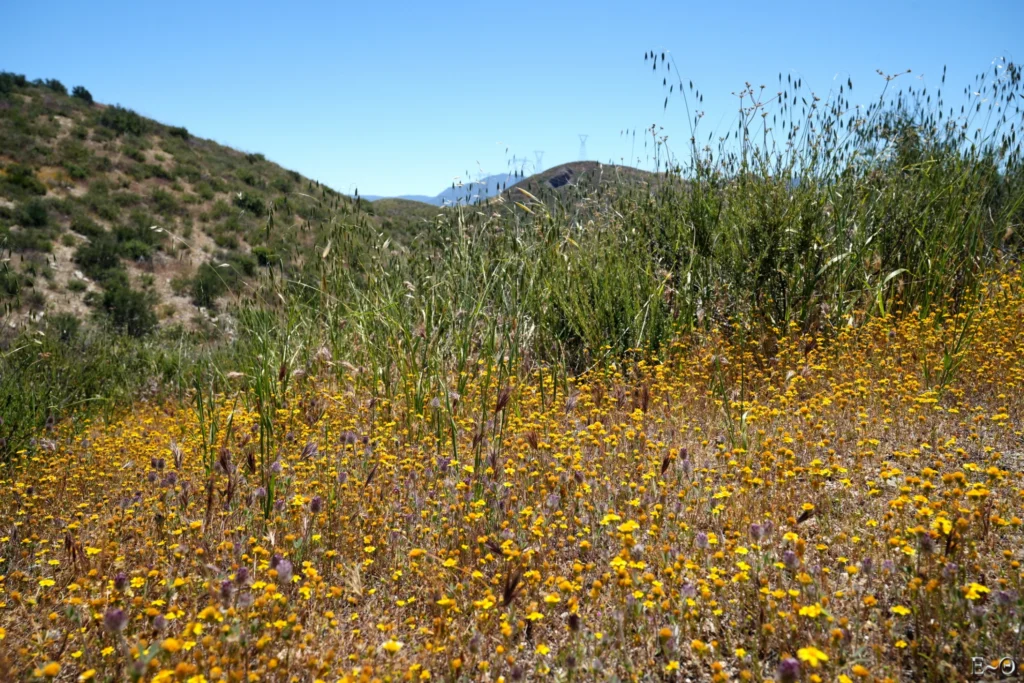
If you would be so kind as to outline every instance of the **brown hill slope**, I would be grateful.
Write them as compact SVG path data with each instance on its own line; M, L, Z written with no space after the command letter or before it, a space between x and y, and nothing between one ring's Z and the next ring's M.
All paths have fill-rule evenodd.
M323 227L332 217L406 235L427 224L437 209L413 202L384 206L380 217L367 201L358 203L315 181L270 162L261 154L246 153L191 135L186 128L161 124L122 107L97 104L83 87L70 93L56 80L30 82L22 76L5 73L0 75L0 300L3 323L13 328L44 316L71 313L81 317L93 311L131 332L141 333L163 322L190 322L217 308L219 298L243 290L267 266L298 267L323 238Z

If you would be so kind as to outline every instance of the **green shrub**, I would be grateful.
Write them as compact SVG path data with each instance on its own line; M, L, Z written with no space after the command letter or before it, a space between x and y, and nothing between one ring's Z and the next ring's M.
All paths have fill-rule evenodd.
M64 86L62 82L56 79L45 79L47 80L37 81L38 84L62 95L67 95L68 93L66 86Z
M30 311L37 312L44 311L46 304L46 297L44 293L38 289L33 289L25 295L23 303Z
M19 274L11 270L6 263L0 266L0 298L10 299L17 298L22 288L22 279Z
M72 90L72 97L79 99L91 105L94 102L92 94L83 85L76 85Z
M78 247L74 256L74 260L81 268L84 273L94 280L101 281L109 278L112 271L121 270L120 256L121 252L119 244L112 236L104 234Z
M100 224L83 214L75 214L71 220L71 228L83 236L92 240L99 237L106 232Z
M259 176L251 170L246 168L242 168L235 173L236 177L247 185L254 187L259 186Z
M190 137L189 131L184 127L170 127L168 130L168 134L173 137L176 137L187 141Z
M119 252L123 257L133 261L148 261L152 260L154 250L152 246L143 241L136 239L129 239L119 244Z
M143 163L145 162L145 153L140 149L132 145L126 143L122 145L122 153L129 158L138 162Z
M66 285L66 289L70 292L78 293L83 292L87 290L87 285L84 281L74 278L69 279Z
M37 199L33 199L19 206L18 219L22 226L36 228L46 227L49 223L50 219L48 207L42 200Z
M177 214L181 212L181 207L176 197L171 193L158 187L151 195L151 201L156 211L162 215L169 216Z
M134 111L115 104L103 110L99 118L99 123L119 135L129 134L140 136L145 134L148 128L146 120Z
M231 232L219 231L213 235L213 239L216 245L222 249L235 250L240 249L240 243L237 236Z
M266 212L266 207L264 201L259 197L253 194L246 192L235 194L234 200L234 204L240 208L253 214L258 217L262 217Z
M179 162L175 166L172 173L175 177L182 178L193 184L199 183L202 177L201 168L190 162L183 163Z
M4 177L6 182L23 189L33 194L41 195L45 195L47 191L45 184L37 178L33 170L26 165L14 163L6 167Z
M252 248L252 255L256 257L257 262L259 266L265 267L269 266L278 261L279 257L274 251L266 247L260 246Z
M225 269L219 269L209 263L203 263L198 269L191 282L191 292L194 305L207 308L214 308L217 299L227 291L228 287L223 275L220 271Z
M127 284L118 283L106 289L100 301L100 310L104 317L116 328L134 337L141 337L147 335L156 327L157 321L153 306L152 298L145 293L131 289Z
M0 72L0 95L6 95L12 93L16 87L24 87L26 84L26 79L24 75L7 72Z
M75 315L68 313L58 313L48 317L46 324L46 331L58 337L62 343L68 343L74 340L78 335L81 326L81 322ZM72 280L81 284L84 289L84 284L77 280Z

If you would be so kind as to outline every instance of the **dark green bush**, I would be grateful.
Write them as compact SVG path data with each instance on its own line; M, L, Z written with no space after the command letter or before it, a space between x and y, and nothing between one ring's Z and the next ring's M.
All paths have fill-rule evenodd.
M240 180L249 186L256 187L259 185L259 176L251 170L246 168L238 170L235 175Z
M72 97L79 99L89 104L93 104L94 100L92 94L83 85L76 85L72 91Z
M258 217L263 216L266 212L266 207L264 201L259 197L253 194L246 192L235 194L234 200L234 204L240 208L253 214Z
M33 194L41 195L45 195L47 191L45 184L40 181L30 167L22 164L14 163L6 167L4 178L6 182L23 189Z
M202 263L192 279L191 287L192 301L197 307L214 308L217 299L229 289L221 271L226 269L219 269L209 263Z
M156 211L162 215L167 216L171 216L181 212L181 207L176 197L171 193L158 187L151 195L151 201Z
M76 338L79 332L81 326L81 322L75 315L68 313L58 313L48 317L46 324L46 330L50 333L56 335L62 342L66 343L70 342ZM82 283L78 279L72 282Z
M151 261L154 250L152 246L138 239L131 239L120 243L119 248L120 253L123 257L133 261Z
M170 127L168 130L168 134L173 137L176 137L187 141L190 137L189 131L184 127Z
M27 83L26 77L21 74L17 74L9 72L0 72L0 95L5 95L11 93L17 87L24 87Z
M78 247L74 256L74 260L81 268L84 273L94 280L101 281L109 278L112 271L120 270L122 266L120 259L121 252L119 244L112 236L104 234Z
M31 199L19 207L18 215L18 219L21 225L25 227L39 228L47 226L50 220L49 211L46 203L39 199Z
M0 298L12 299L18 296L22 288L22 279L19 274L11 270L6 263L0 269Z
M115 104L103 110L99 118L100 124L119 135L129 134L141 136L146 133L148 127L146 120L134 111Z
M252 255L256 257L257 262L259 266L266 267L276 262L279 258L277 254L272 250L266 247L260 246L252 248Z
M56 79L46 79L41 81L37 81L38 84L62 95L67 95L68 93L66 86L64 86L62 82Z
M179 178L183 178L194 185L200 182L202 175L200 168L193 163L187 162L185 163L177 163L172 172L175 177Z
M100 310L106 319L116 328L134 337L141 337L147 335L156 327L157 321L151 297L145 293L134 290L125 284L118 283L106 289L100 301Z

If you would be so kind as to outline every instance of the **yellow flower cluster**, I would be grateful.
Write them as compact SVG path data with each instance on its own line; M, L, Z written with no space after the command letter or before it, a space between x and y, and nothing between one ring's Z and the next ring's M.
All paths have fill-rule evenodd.
M1016 273L995 279L971 311L856 320L850 327L816 335L780 328L770 340L748 340L735 328L680 339L659 358L614 362L567 380L526 367L500 384L483 361L459 378L460 398L421 406L373 395L350 377L308 372L295 381L276 412L272 452L261 451L261 416L243 388L221 397L216 469L203 467L204 438L190 403L140 404L116 420L67 426L54 445L0 472L0 679L187 681L516 680L535 677L644 679L938 680L956 677L960 652L1013 653L1019 643L1024 447L1024 280ZM968 326L971 344L956 346Z

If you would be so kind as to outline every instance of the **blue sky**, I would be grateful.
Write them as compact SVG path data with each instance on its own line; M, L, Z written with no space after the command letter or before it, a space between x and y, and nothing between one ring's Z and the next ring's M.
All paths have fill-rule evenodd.
M735 121L735 92L746 82L773 85L779 73L799 75L819 95L852 76L855 101L875 100L883 84L875 72L908 70L936 88L945 63L952 95L1000 55L1024 60L1024 2L679 2L604 3L573 0L504 3L272 2L4 2L0 12L7 27L0 49L0 69L87 86L99 102L122 104L165 123L186 126L194 134L267 157L344 192L368 194L435 194L459 177L506 172L513 155L533 159L533 150L545 150L544 166L579 158L579 133L588 133L587 156L600 162L631 157L631 143L621 130L664 125L670 143L687 139L687 127L680 105L663 110L661 80L642 62L645 50L671 51L683 75L705 92L706 126L726 128ZM644 154L638 137L635 155Z

